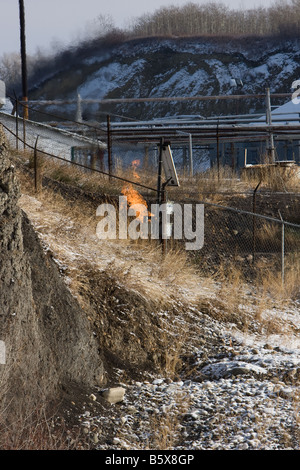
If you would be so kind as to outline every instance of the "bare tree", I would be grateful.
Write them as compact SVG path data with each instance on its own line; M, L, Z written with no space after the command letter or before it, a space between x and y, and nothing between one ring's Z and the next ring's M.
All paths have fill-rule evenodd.
M149 36L162 35L166 36L213 35L258 35L281 34L285 31L296 34L300 32L300 0L277 0L277 2L270 7L266 8L262 7L245 10L246 11L230 9L223 5L215 2L211 2L201 5L190 2L180 8L175 6L165 7L159 9L151 15L144 15L134 21L131 31L131 35L144 36Z

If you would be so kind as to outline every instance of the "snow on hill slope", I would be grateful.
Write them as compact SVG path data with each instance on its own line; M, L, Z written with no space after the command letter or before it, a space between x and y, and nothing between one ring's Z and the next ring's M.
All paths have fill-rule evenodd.
M58 68L54 61L51 75L48 68L44 78L41 70L39 80L31 84L30 99L76 99L78 92L82 99L90 99L185 96L231 94L235 93L244 94L264 93L267 86L272 93L289 93L293 82L300 78L300 56L299 39L262 38L149 38L110 44L91 45L73 52L63 67ZM264 108L264 100L241 101L238 109L235 101L212 102L154 103L137 104L133 103L107 105L89 104L84 107L84 114L89 118L99 118L102 112L118 113L130 117L141 119L183 114L201 114L205 115L256 111ZM242 79L243 88L238 90L231 88L230 78ZM76 105L64 108L64 112L74 113Z

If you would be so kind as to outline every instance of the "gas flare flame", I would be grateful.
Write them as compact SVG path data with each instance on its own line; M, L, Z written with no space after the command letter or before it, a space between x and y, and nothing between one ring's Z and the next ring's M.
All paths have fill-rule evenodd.
M133 205L137 204L141 204L145 206L145 211L139 212L137 214L137 218L138 218L142 221L146 214L150 218L152 214L148 211L148 207L146 202L142 195L135 189L134 189L132 184L130 182L128 185L124 185L121 191L123 195L127 197L127 202L130 208ZM139 161L138 159L131 162L132 170L134 179L136 180L140 180L140 177L137 172L137 168L140 164L140 159Z
M134 178L136 179L140 179L140 177L137 172L136 170L137 168L140 164L140 160L138 159L137 159L133 161L132 160L131 164Z

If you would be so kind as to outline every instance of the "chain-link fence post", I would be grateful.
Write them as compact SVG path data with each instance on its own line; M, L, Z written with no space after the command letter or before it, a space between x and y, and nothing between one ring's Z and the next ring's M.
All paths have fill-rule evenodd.
M37 136L34 148L34 181L35 191L36 193L39 192L40 188L40 170L38 158L37 145L39 136Z
M111 122L110 117L111 116L107 115L107 142L108 160L108 167L109 179L111 182L112 168L112 148L111 129Z
M284 285L285 266L285 225L279 209L278 212L282 223L281 226L281 272L282 282Z
M252 261L254 265L255 260L256 242L256 217L254 214L253 219L253 237L252 235L253 240L252 245L253 243L252 254L253 258ZM261 183L261 181L260 180L253 192L253 212L255 215L256 211L256 194L259 187Z

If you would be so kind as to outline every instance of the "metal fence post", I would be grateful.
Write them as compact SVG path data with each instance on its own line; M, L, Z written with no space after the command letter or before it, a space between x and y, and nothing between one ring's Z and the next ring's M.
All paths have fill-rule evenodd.
M253 241L252 246L253 254L252 252L253 258L252 260L253 264L255 260L256 244L256 217L257 216L253 215L253 235L252 233ZM260 180L253 192L253 212L255 215L256 211L256 193L261 183L261 181Z
M23 123L23 148L25 152L26 146L26 119L24 113L24 107L23 110L23 121L22 119Z
M189 171L190 177L192 177L194 176L193 163L193 147L192 138L192 134L189 134Z
M217 135L217 164L217 168L218 182L220 179L220 167L219 144L219 121L218 119L217 126L217 131L216 129Z
M284 285L285 275L285 225L282 217L280 211L278 211L282 223L281 234L281 272L282 282Z
M107 115L107 140L108 162L108 166L109 180L111 180L112 166L112 157L111 150L112 152L111 145L111 126L110 117L111 116Z
M34 149L34 178L35 192L37 193L39 190L39 177L40 177L38 164L37 147L38 140L38 136L37 136Z

